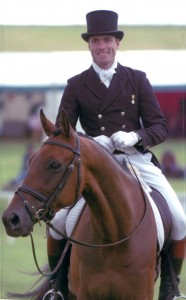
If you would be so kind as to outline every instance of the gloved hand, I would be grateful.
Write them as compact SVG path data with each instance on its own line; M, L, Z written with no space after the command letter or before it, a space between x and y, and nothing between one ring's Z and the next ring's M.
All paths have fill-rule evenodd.
M128 133L127 132L119 131L115 133L110 137L115 146L115 149L122 151L127 147L131 147L135 145L138 141L139 139L138 135L134 132L133 131Z
M108 152L113 153L113 152L115 149L115 147L111 139L108 137L104 135L99 135L101 136L94 137L93 139L107 150Z

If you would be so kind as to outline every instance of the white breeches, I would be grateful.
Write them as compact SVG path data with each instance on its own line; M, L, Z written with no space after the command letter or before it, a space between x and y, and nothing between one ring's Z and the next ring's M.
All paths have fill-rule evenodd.
M151 162L152 154L148 152L149 153L143 154L138 152L133 155L128 157L128 159L126 157L124 154L115 155L116 158L122 166L124 158L127 163L129 158L132 165L136 166L139 170L141 176L146 183L151 187L155 189L160 192L165 199L169 207L172 217L172 229L171 238L174 240L180 240L186 237L186 216L184 212L183 208L176 194L163 174L162 171Z
M128 164L128 158L132 165L136 166L140 172L140 175L147 184L151 187L155 189L160 192L165 199L170 209L172 216L172 229L171 238L174 240L181 240L186 237L186 216L179 200L176 194L163 174L162 171L151 162L152 154L150 153L143 154L139 152L127 157L123 154L115 155L115 157L122 166L124 159ZM67 216L68 210L66 209L61 209L56 215L52 221L53 225L59 230L65 233L65 221ZM51 235L56 239L60 239L62 238L52 230L50 230Z

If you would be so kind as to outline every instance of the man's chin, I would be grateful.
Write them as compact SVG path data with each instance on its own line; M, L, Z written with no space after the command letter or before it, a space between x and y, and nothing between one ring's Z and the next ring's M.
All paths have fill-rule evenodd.
M111 62L105 59L99 59L99 60L96 64L102 69L108 69L112 64L113 63L109 63Z

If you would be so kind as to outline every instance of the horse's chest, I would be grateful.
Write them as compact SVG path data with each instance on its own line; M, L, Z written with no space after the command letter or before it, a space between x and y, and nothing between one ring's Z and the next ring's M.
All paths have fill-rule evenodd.
M85 294L88 294L90 298L86 298L88 299L105 300L115 300L126 299L124 293L122 286L123 286L123 278L117 275L115 276L107 274L103 273L105 274L94 274L86 284L85 289L88 289Z

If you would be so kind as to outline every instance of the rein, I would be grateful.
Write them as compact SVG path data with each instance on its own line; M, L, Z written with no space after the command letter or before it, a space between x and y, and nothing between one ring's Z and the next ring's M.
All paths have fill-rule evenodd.
M141 221L134 231L130 234L124 238L118 241L113 243L101 244L92 244L81 242L70 237L66 235L61 232L56 228L53 225L49 220L47 221L46 222L47 226L51 228L54 231L60 236L63 238L64 238L75 244L76 244L87 247L93 248L110 247L118 245L128 240L136 234L136 233L139 229L143 223L147 214L147 202L145 197L144 195L145 201L145 212Z
M76 163L78 167L78 171L76 193L75 200L73 205L75 205L79 199L80 183L80 161L81 163L80 154L80 143L78 135L76 135L76 149L70 146L62 143L50 140L45 141L44 144L55 145L66 149L74 153L74 156L71 162L67 168L60 182L52 194L48 196L43 195L39 192L27 186L23 186L19 187L15 193L17 193L21 199L30 217L34 224L38 221L39 225L41 220L45 222L47 226L57 233L58 235L72 243L91 248L112 247L120 244L125 242L134 236L139 229L142 225L146 217L147 213L147 200L140 182L137 175L135 171L132 167L134 173L138 181L144 199L145 205L145 211L142 220L133 232L124 238L118 241L113 243L101 244L91 244L82 242L74 239L64 234L54 227L50 220L54 217L55 213L50 207L53 201L56 197L61 191L64 187L73 171ZM49 276L55 273L59 268L63 259L63 254L60 260L55 269L51 273L45 274L40 269L37 261L34 243L32 235L30 233L33 254L35 263L38 270L41 274L45 276ZM33 205L32 207L24 197L22 193L25 193L32 196L44 204L43 208L42 208L37 211L35 209Z
M74 239L61 232L56 228L53 225L48 219L46 222L47 226L50 228L60 236L65 239L71 242L72 243L87 247L92 248L110 247L118 245L125 242L135 235L136 233L142 225L146 217L147 213L147 199L146 197L140 181L133 166L130 161L128 155L126 154L127 159L136 178L140 188L142 194L144 199L145 207L145 212L141 221L134 231L130 234L124 238L118 241L113 243L101 244L91 244L82 242Z
M107 247L115 246L120 244L128 240L135 235L143 223L147 214L147 200L140 182L137 175L129 160L129 162L138 181L144 199L145 205L145 212L141 221L134 231L130 234L124 238L118 241L113 243L101 244L91 244L82 242L74 239L61 232L56 228L53 225L50 221L54 216L55 214L53 210L51 210L50 206L55 198L64 187L70 175L73 171L76 164L78 164L78 170L76 194L75 200L73 206L77 203L79 197L80 181L80 144L79 139L77 134L76 137L76 143L77 147L76 149L68 145L59 142L48 140L43 143L46 144L56 145L65 148L71 151L75 154L64 175L61 181L57 187L52 194L48 197L45 196L31 188L27 186L20 186L16 192L20 197L33 222L34 223L39 222L39 224L42 219L46 224L46 225L54 231L60 236L65 239L69 240L71 242L82 246L94 248ZM29 204L29 202L23 197L22 192L30 195L34 197L39 201L44 203L44 207L36 212L35 208Z

